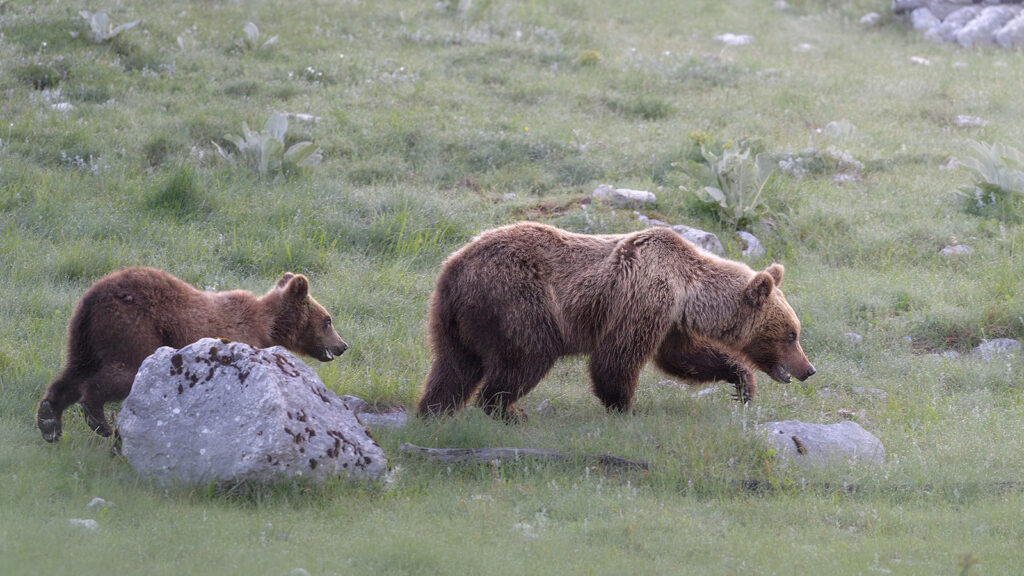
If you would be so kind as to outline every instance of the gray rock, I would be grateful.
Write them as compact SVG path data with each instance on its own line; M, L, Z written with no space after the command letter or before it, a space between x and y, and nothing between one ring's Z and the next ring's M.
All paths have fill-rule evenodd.
M1024 45L1024 11L1023 11L1003 26L994 36L996 43L1003 47L1012 47Z
M957 115L954 120L954 125L959 128L980 127L986 126L988 122L982 118L968 115Z
M969 246L957 244L959 245L948 245L940 250L939 254L945 256L956 256L967 255L973 253L973 250Z
M83 519L73 518L69 520L70 526L79 527L91 531L97 530L99 526L95 519Z
M763 257L766 253L765 249L754 235L748 232L742 231L735 232L742 242L742 256L747 259L751 260L755 260Z
M671 226L666 222L651 218L636 211L634 211L634 215L636 215L638 220L643 223L649 227L651 226L666 227Z
M1000 356L1004 355L1011 356L1017 356L1021 355L1023 345L1020 341L1008 338L997 338L995 339L985 340L970 353L975 356L980 356L986 359L990 359L996 356Z
M863 337L859 334L851 332L843 333L844 338L845 338L849 341L854 344L858 344L863 341Z
M863 16L860 20L860 24L867 26L874 26L878 24L881 20L881 15L876 12L869 12Z
M928 30L941 24L941 20L937 17L926 7L921 7L914 10L911 14L910 18L912 26L915 30Z
M361 423L370 428L400 428L405 426L408 421L408 414L404 411L382 412L364 412L359 413L357 417Z
M105 509L112 504L102 498L98 497L94 497L87 505L87 509Z
M832 463L854 463L858 462L881 463L885 460L885 449L880 440L855 422L847 420L836 424L827 425L807 423L796 421L769 422L758 426L781 459L803 466L823 466Z
M259 349L240 343L207 338L178 350L163 346L142 363L130 393L122 405L117 428L122 441L122 453L137 472L162 484L202 485L212 481L269 481L283 477L299 477L319 482L330 476L382 477L388 465L382 451L358 421L353 411L321 382L314 371L281 347Z
M621 188L617 188L605 184L597 187L592 194L593 198L615 206L634 206L648 203L652 203L656 201L656 197L652 192Z
M683 225L675 225L669 227L674 231L687 240L704 250L719 255L724 253L724 249L721 242L715 234Z
M982 9L978 16L966 24L955 35L956 42L965 47L969 47L985 45L992 45L996 43L994 36L1000 29L1017 15L1020 10L1008 6L1000 5L998 6L989 6Z
M969 22L979 15L982 8L975 6L965 6L954 11L944 18L942 24L931 29L925 33L925 38L935 41L944 42L949 42L954 41L957 33Z

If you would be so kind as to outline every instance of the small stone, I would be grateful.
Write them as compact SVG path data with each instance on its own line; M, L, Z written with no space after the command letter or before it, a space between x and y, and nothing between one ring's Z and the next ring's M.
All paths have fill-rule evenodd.
M357 416L360 422L364 425L373 428L387 428L391 429L404 427L407 423L408 419L408 414L404 411L384 412L380 413L361 411Z
M854 344L860 344L863 340L863 336L859 334L851 332L843 333L844 338L845 338L849 341Z
M869 12L863 16L860 20L860 24L866 26L874 26L878 24L881 20L881 15L876 12Z
M973 253L973 249L966 245L956 244L958 245L948 245L941 249L939 253L944 256L956 256L967 255Z
M1024 345L1018 340L1007 338L997 338L995 339L985 340L972 351L972 355L976 356L980 356L986 359L990 359L996 356L1016 356L1020 355Z
M742 231L737 231L736 234L740 238L743 247L741 253L743 257L749 260L755 260L763 257L766 253L765 249L754 235L748 232Z
M96 520L90 519L82 519L74 518L69 520L69 524L74 527L80 527L90 531L98 530L99 526Z
M931 66L931 61L925 58L916 56L913 56L909 59L911 63L924 66Z
M112 504L104 499L99 497L94 497L87 505L87 509L105 509Z
M784 0L775 0L773 3L773 7L778 10L785 10L789 8L789 4Z
M987 121L979 117L964 115L957 115L954 121L954 125L959 128L972 127L983 127L987 125Z
M684 238L703 250L716 254L721 254L725 252L721 242L715 234L683 225L676 225L669 227Z
M656 202L656 197L652 192L620 188L615 188L609 185L599 185L592 194L592 197L616 206L620 206L638 205Z
M753 36L742 34L725 33L713 37L714 39L723 43L729 46L739 46L752 43L754 40Z
M512 201L518 199L518 197L516 193L511 192L503 194L503 199L507 201Z

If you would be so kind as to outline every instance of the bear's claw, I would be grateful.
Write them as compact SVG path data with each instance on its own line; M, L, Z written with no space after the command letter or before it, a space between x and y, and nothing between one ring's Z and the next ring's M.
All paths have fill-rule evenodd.
M44 401L40 403L37 412L37 425L44 440L51 443L57 442L62 437L62 424L60 416L54 413L52 404L48 401Z
M112 429L102 414L102 410L101 408L99 417L91 413L89 409L83 406L83 412L88 426L97 434L104 437L109 437L112 433Z

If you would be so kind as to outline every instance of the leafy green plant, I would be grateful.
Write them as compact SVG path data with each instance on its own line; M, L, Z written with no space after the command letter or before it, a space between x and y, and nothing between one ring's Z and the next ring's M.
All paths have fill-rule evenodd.
M971 150L970 156L958 161L960 165L968 169L974 176L973 184L958 188L966 199L968 211L979 214L993 214L1002 218L1011 219L1019 216L1024 200L1024 153L1014 147L998 144L989 144L972 140L967 140Z
M97 43L102 43L107 42L139 24L142 20L138 20L114 27L109 15L103 11L93 13L82 9L79 15L88 22L93 41Z
M270 47L278 41L278 36L273 36L265 41L261 42L261 34L256 24L252 22L247 22L243 27L243 36L240 40L236 40L236 44L240 47L248 51L254 51L264 49Z
M316 145L309 141L301 141L285 149L285 135L288 126L287 115L275 112L267 121L262 130L258 132L250 129L246 122L242 123L242 136L228 135L224 137L235 145L239 156L229 153L215 142L212 142L220 155L231 164L241 163L255 170L262 177L279 172L287 173L318 165L322 157Z
M754 154L751 159L752 149L745 147L738 149L727 147L718 152L701 143L700 150L703 162L697 162L687 159L673 165L682 170L695 184L692 192L700 202L712 208L719 219L733 226L740 227L758 219L764 213L765 205L763 194L773 172L773 165L770 155L763 152Z

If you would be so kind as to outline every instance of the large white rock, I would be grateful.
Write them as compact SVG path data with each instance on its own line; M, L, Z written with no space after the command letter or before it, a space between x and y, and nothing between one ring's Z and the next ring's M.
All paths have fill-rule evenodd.
M862 462L883 463L886 452L880 440L855 422L847 421L829 425L816 424L797 421L781 421L762 424L759 428L765 433L768 441L782 460L788 460L800 465L821 466L831 463L847 463Z
M142 475L163 484L203 485L211 481L267 481L297 476L319 482L332 475L378 478L387 470L385 455L347 405L325 386L311 369L282 347L258 349L242 343L206 338L179 350L164 346L144 361L136 376L130 395L124 400L117 424L124 457Z

